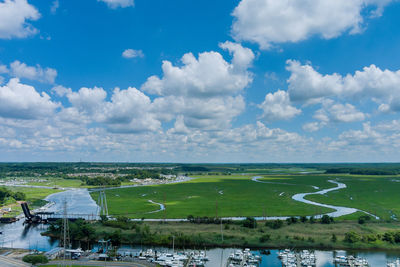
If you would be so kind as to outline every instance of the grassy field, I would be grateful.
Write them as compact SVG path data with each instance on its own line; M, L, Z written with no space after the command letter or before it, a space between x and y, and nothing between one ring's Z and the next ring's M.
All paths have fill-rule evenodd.
M17 191L22 192L26 194L26 201L30 203L32 207L38 207L44 205L45 203L46 202L42 200L45 198L49 195L55 193L59 192L62 190L52 189L37 188L19 187L6 187L9 189L13 191Z
M188 182L176 184L168 184L108 190L107 194L108 206L110 214L125 215L132 218L185 218L189 215L214 217L219 216L227 217L240 216L297 216L321 214L332 210L296 202L290 198L295 194L300 193L313 192L323 189L335 187L327 181L334 178L346 184L347 188L331 192L325 195L310 195L307 199L322 203L357 208L375 214L384 220L400 218L400 177L396 176L379 176L332 174L297 174L303 170L294 168L285 170L295 172L290 175L284 174L263 174L261 170L254 169L255 174L240 175L200 175ZM44 203L39 200L58 191L53 189L10 187L15 191L21 191L27 194L28 201L38 206ZM34 185L56 185L62 187L81 187L81 181L76 179L57 179L53 181L44 181ZM159 205L149 202L149 200L166 205L166 211L148 213L159 209ZM257 172L263 177L259 180L269 183L257 183L250 180ZM355 220L362 214L358 213L341 218ZM92 193L93 198L98 200L97 193Z
M71 179L53 178L49 178L42 182L36 182L34 181L28 182L28 185L44 186L53 187L71 187L75 188L82 187L82 181L78 179Z
M369 223L361 225L353 221L343 221L332 224L308 223L298 223L289 225L285 224L282 228L276 229L272 229L260 221L255 229L247 228L237 224L224 225L222 230L223 234L223 241L221 234L221 228L219 224L196 224L184 222L170 222L166 223L152 222L138 223L134 226L121 229L103 225L99 223L94 224L98 238L103 238L113 234L116 231L121 231L121 242L127 244L159 245L168 246L172 246L172 236L175 236L175 246L188 248L221 247L244 247L291 248L346 249L399 249L399 244L391 243L379 240L365 242L361 240L353 243L345 242L345 234L349 232L357 233L360 236L382 235L387 232L397 231L400 226L399 222L384 223ZM331 240L334 234L336 237L336 241Z
M23 187L6 187L10 190L16 192L21 192L25 193L26 197L26 200L29 204L32 209L40 207L46 204L46 201L42 200L45 198L49 195L55 193L60 192L60 190L52 189L35 188ZM22 209L19 203L13 199L13 201L8 202L4 204L1 208L5 207L9 207L13 210L12 211L3 215L3 217L14 217L22 213Z
M316 195L308 196L307 199L328 204L347 206L357 208L375 214L385 220L396 218L400 218L400 177L396 176L391 177L373 176L339 175L341 176L337 176L339 181L346 184L347 188L340 190L331 192L325 195Z
M294 168L281 168L261 169L249 169L245 170L245 173L254 174L299 174L318 173L323 173L324 171L308 168L298 168L292 167Z
M325 178L310 176L273 176L262 179L272 184L258 183L251 181L251 176L238 175L220 176L207 176L198 177L188 182L183 183L108 190L107 193L108 207L110 214L120 214L135 218L185 218L189 215L198 216L221 216L225 217L234 216L275 216L308 215L331 211L330 209L321 208L297 202L291 199L292 195L301 192L309 192L318 191L311 186L328 188L333 186ZM167 212L147 213L159 209L158 205L150 203L149 200L159 203L165 203ZM97 193L92 193L93 199L97 199ZM279 183L291 183L290 185Z
M257 183L251 180L252 175L202 175L191 181L184 183L120 189L107 191L108 207L111 214L119 214L134 218L185 218L189 215L214 217L218 215L223 217L238 216L292 216L313 215L327 212L331 210L297 202L291 199L294 194L299 193L313 192L323 189L336 187L327 180L335 179L346 184L348 188L330 192L326 195L311 195L306 198L321 203L357 208L377 215L384 220L400 218L400 177L396 176L387 177L383 176L368 176L325 174L283 175L263 175L260 180L269 183ZM148 213L159 209L158 205L150 203L149 200L159 203L165 203L167 211ZM340 218L356 220L362 214L358 213ZM94 199L97 199L97 195L93 194Z

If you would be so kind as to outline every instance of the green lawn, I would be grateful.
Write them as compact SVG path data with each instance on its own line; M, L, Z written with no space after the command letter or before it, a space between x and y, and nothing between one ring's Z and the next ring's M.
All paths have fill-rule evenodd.
M183 183L119 189L105 191L107 195L109 213L124 215L135 218L185 218L189 215L216 217L216 209L218 205L218 216L226 217L231 216L273 216L308 215L332 211L329 209L319 208L292 200L291 196L297 193L318 191L310 186L313 185L326 188L333 187L330 183L326 182L327 177L302 176L272 176L264 179L269 182L292 183L294 185L257 183L251 180L251 176L236 175L226 176L201 176L194 180ZM159 203L166 203L167 211L148 214L147 212L158 210L159 206L148 202L149 199ZM97 193L92 193L92 198L97 199Z

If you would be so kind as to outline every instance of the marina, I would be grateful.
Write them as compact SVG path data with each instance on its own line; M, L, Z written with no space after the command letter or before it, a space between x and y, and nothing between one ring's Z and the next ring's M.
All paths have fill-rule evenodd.
M316 258L314 253L307 250L303 250L299 252L295 252L288 249L286 249L283 251L278 253L278 257L281 261L283 266L288 267L293 267L304 266L311 267L316 266Z

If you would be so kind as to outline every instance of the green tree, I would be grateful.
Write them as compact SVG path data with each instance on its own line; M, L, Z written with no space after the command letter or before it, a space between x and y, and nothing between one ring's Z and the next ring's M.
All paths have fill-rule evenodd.
M335 243L337 242L337 238L335 234L332 234L331 241Z
M256 220L252 217L248 217L242 222L242 226L244 227L251 228L257 228L257 224Z
M323 215L321 219L321 223L324 224L329 224L333 222L333 217L331 217L327 215Z
M25 193L21 192L15 192L13 196L14 199L18 201L22 201L26 199L26 197Z
M359 241L360 241L360 235L357 233L353 231L345 233L345 236L344 241L348 243L355 243Z

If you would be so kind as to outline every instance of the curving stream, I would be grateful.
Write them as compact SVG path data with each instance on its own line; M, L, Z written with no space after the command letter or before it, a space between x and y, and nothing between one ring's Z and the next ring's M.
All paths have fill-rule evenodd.
M338 217L355 213L356 212L362 212L371 216L375 218L375 219L379 219L379 217L365 211L360 210L355 208L346 207L330 205L316 202L305 199L306 196L313 195L323 195L329 193L329 192L347 188L346 184L342 183L332 180L328 180L328 182L338 185L335 187L321 190L316 192L306 193L301 193L293 195L292 198L293 200L312 205L327 208L334 209L335 211L330 213L322 214L313 217L319 218L323 216L323 215L327 215L331 217ZM256 176L252 178L252 182L253 181L261 183L267 183L271 184L272 182L260 181L261 176ZM277 184L284 184L282 183L274 183ZM317 188L314 185L313 188Z
M153 200L149 200L147 201L153 204L159 205L159 209L154 211L147 212L147 214L160 212L161 211L165 210L165 206L163 204L155 202Z

